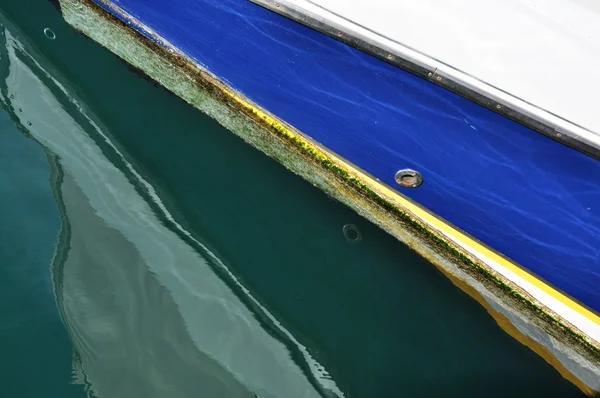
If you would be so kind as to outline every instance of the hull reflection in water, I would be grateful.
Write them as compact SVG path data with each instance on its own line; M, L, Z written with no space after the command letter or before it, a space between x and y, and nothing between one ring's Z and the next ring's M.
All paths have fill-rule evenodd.
M10 108L20 110L14 114L30 134L58 159L61 178L55 189L63 226L53 267L54 280L58 305L75 347L76 369L80 381L87 384L92 395L106 397L339 397L343 396L322 366L263 308L242 287L215 256L173 220L152 189L120 155L95 122L52 76L42 69L8 30L4 30L5 46L0 57L9 69L2 100ZM125 173L112 163L104 151L123 165Z
M158 282L149 270L145 260L135 246L117 230L111 228L97 215L85 196L70 176L66 175L59 189L63 206L63 223L69 230L62 235L64 250L57 258L54 268L55 281L59 305L66 325L78 350L79 364L90 378L101 396L178 397L204 396L215 397L255 397L235 377L216 360L198 350L187 331L185 322L168 290ZM206 298L202 304L198 316L205 320L204 330L219 327L209 323L213 316L224 311L215 299ZM222 347L225 352L236 347ZM235 330L238 335L244 331ZM232 334L225 331L224 336Z
M56 178L53 187L63 223L52 270L57 305L73 343L75 381L85 386L91 397L256 397L269 398L437 396L580 396L580 391L534 353L505 334L475 301L468 298L431 266L389 236L280 167L177 98L135 77L126 67L93 42L76 35L57 14L55 19L23 11L21 27L28 35L10 27L0 31L0 100L16 122L48 151ZM356 223L365 237L360 244L347 244L342 233L343 224ZM0 25L5 25L2 11L21 12L23 0L7 0L0 5ZM43 28L50 25L56 33L56 40L45 39ZM532 325L517 322L520 329L535 331ZM30 0L41 8L46 0ZM584 363L579 377L586 378ZM40 37L34 45L25 40Z

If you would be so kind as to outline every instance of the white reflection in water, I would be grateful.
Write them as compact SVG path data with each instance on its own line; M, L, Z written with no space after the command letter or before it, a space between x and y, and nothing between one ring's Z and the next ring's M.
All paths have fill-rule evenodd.
M112 144L94 119L9 31L4 29L5 42L0 48L0 57L8 60L9 73L0 99L8 104L31 135L59 160L55 168L60 177L55 188L63 220L63 227L54 266L57 302L74 344L76 380L87 383L90 394L102 397L295 397L344 396L327 372L287 330L257 302L227 269L224 264L174 220L149 184L141 177ZM113 164L96 144L90 135L105 142L122 164L120 168ZM259 323L258 316L281 337L275 338ZM216 266L226 277L233 290L215 273ZM300 364L293 361L292 352L303 359ZM143 196L136 187L143 187Z

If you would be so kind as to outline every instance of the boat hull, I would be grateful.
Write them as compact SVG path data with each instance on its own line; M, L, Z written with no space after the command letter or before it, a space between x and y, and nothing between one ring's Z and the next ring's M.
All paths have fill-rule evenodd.
M62 0L68 21L251 143L408 244L454 278L464 282L496 305L495 310L514 315L512 322L548 331L562 343L549 344L555 357L584 356L578 360L585 370L570 369L590 386L599 389L586 374L597 375L598 309L600 305L597 241L600 191L594 182L600 174L600 164L593 159L424 80L248 2L237 0L220 1L174 2L123 0L114 3ZM417 188L400 188L395 182L396 170L406 168L421 171L425 181ZM245 115L251 128L227 117L234 110ZM87 11L105 19L94 26ZM202 95L226 105L219 109Z

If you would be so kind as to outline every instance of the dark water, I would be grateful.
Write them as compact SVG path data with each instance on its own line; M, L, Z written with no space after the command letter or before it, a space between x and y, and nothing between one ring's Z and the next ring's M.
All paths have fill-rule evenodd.
M504 333L482 307L451 284L437 270L390 237L255 150L205 116L143 78L93 42L71 31L51 3L44 0L2 0L0 7L0 257L0 397L363 397L504 396L569 397L582 394L543 360ZM356 224L364 237L359 244L346 243L341 229L346 224ZM55 41L44 36L45 27L56 33Z

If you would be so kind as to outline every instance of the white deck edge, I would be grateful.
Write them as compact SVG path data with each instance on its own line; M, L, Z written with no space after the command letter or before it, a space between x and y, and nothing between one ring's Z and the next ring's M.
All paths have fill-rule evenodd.
M340 38L349 37L361 40L396 57L406 60L419 66L431 72L430 80L443 86L444 80L448 79L489 99L501 107L507 107L546 126L554 131L554 137L561 142L561 137L566 136L600 151L600 135L491 85L406 45L372 31L307 0L248 0L254 3L269 9L313 28L317 28L304 21L300 20L299 16L307 17L341 33Z

